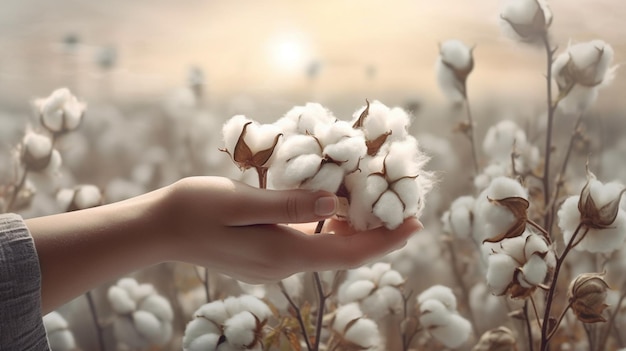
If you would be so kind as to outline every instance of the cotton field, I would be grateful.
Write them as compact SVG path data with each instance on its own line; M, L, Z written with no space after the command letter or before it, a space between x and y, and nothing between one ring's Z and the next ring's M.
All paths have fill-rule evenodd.
M52 351L175 350L195 351L264 350L344 351L370 350L577 351L626 350L626 179L623 94L626 84L621 65L626 56L622 21L626 8L611 1L502 0L497 5L456 0L449 6L418 1L297 4L274 0L263 6L253 2L194 4L113 1L110 9L65 0L55 8L43 1L39 5L50 14L28 34L15 19L0 15L0 28L8 29L0 59L0 210L26 219L105 206L161 189L188 177L221 176L263 191L300 189L336 194L338 209L332 218L289 228L321 236L348 231L356 243L360 234L378 230L392 233L414 217L424 227L389 253L345 270L314 271L305 267L273 279L264 265L257 268L263 284L230 271L227 266L205 266L185 257L143 268L107 281L42 317ZM16 19L41 18L29 5L10 4ZM217 240L209 247L221 249L239 250ZM183 207L205 212L200 202ZM242 249L236 257L247 261L249 252ZM72 271L63 280L55 283L71 285ZM280 262L281 250L268 252Z

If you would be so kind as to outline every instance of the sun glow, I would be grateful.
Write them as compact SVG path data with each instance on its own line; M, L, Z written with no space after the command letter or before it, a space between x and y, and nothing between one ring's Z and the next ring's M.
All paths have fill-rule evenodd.
M294 70L304 68L309 55L307 44L301 35L295 34L290 34L288 35L278 35L271 40L269 47L270 59L273 65L282 70Z

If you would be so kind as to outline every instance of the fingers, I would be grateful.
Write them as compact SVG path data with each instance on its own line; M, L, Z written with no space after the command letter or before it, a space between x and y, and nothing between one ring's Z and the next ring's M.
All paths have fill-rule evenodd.
M335 214L337 207L337 199L334 194L322 191L313 192L308 190L268 190L242 186L237 192L243 195L237 204L236 215L232 217L234 223L229 224L234 225L272 224L279 223L305 223L318 221L329 217Z
M325 234L311 235L307 236L306 250L303 250L303 268L308 271L318 271L342 269L347 269L357 267L397 249L405 245L411 235L423 227L417 219L412 218L406 220L401 226L394 230L389 230L381 227L373 230L357 233L349 236Z

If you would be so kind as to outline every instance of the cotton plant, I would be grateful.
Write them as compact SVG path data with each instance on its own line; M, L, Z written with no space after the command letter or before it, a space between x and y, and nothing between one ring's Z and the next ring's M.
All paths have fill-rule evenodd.
M29 184L28 175L34 173L43 174L53 178L59 174L62 161L62 157L55 144L59 137L76 130L80 125L83 119L86 107L85 103L81 102L66 88L61 88L54 91L46 98L37 99L33 102L34 110L39 123L35 125L29 125L20 143L14 153L16 168L16 178L15 183L8 186L9 190L3 201L3 212L14 211L28 207L32 201L34 194L33 189L28 189L24 186Z
M272 313L267 304L255 297L248 295L244 295L237 297L229 297L224 300L217 300L201 306L194 314L194 318L187 324L183 339L183 351L207 351L216 350L220 351L239 350L264 350L263 340L266 324Z
M69 327L69 325L63 316L58 312L54 311L43 316L43 324L46 331L49 346L52 351L76 351L77 350L76 342L73 334Z
M392 269L390 264L381 262L373 264L371 267L362 267L349 271L345 280L339 287L337 294L338 302L343 305L355 302L358 303L361 310L367 317L377 320L389 314L399 313L402 308L402 287L405 281L400 273Z
M107 298L115 315L113 322L113 332L118 343L137 349L148 349L155 346L162 346L169 342L173 334L173 328L172 324L174 316L172 308L169 301L158 293L152 285L147 283L139 284L134 278L122 278L114 285L110 287L107 293Z
M353 303L339 306L330 322L331 330L331 337L328 343L327 350L347 351L356 350L370 351L383 350L383 340L377 324L373 320L368 318L360 309L359 304Z
M472 326L469 321L458 314L456 297L450 288L440 285L435 285L422 292L417 298L420 325L427 330L429 334L439 342L449 348L457 348L463 345L469 338L472 331Z

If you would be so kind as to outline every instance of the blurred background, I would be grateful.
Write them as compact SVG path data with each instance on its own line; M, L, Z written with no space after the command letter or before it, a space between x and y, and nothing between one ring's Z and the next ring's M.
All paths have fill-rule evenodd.
M381 100L390 105L402 105L411 100L418 100L427 106L444 101L435 84L434 65L438 52L438 42L454 38L475 46L476 69L468 81L470 98L478 103L504 97L520 104L535 101L542 96L544 61L542 50L520 45L501 34L498 1L447 0L443 1L409 0L382 1L344 0L301 1L271 0L266 1L146 0L125 1L63 0L2 0L0 15L0 106L6 110L24 110L27 101L37 96L47 96L52 89L65 85L89 103L107 100L122 104L158 101L185 84L189 68L198 66L206 78L205 101L216 111L227 114L240 105L253 109L260 119L280 116L293 105L315 100L326 105L338 114L351 113L367 98ZM622 61L626 53L626 27L622 22L626 15L626 4L618 0L558 0L549 2L555 14L552 31L555 42L563 49L569 41L605 40L615 48L617 61ZM617 79L614 85L602 94L599 105L622 102L616 99L626 86L626 79Z

